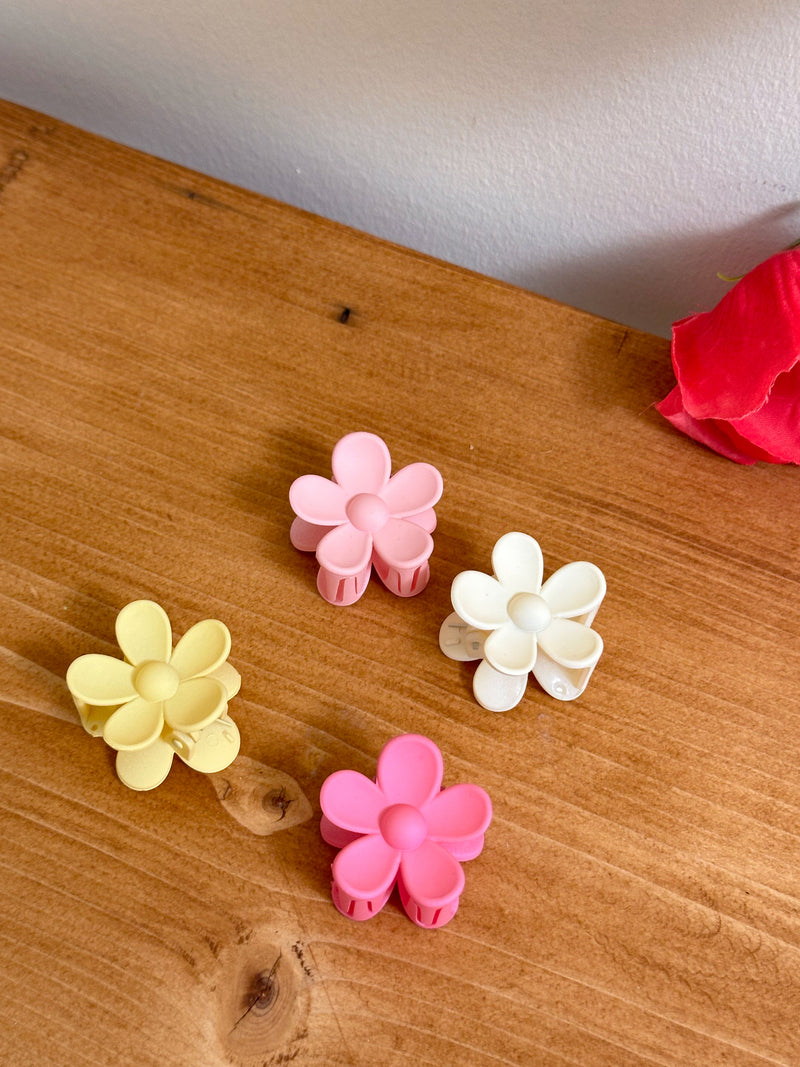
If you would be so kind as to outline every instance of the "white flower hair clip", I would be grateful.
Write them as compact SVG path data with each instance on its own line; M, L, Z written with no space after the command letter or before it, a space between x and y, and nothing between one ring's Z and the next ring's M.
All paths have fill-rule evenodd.
M601 637L590 627L607 590L603 572L594 564L580 560L561 567L543 583L543 556L538 542L527 534L511 531L498 540L492 552L493 575L472 570L459 573L452 583L451 598L454 611L442 624L439 635L440 648L449 658L461 661L481 660L473 679L473 691L477 702L489 711L502 712L514 708L523 697L530 671L548 694L560 700L573 700L583 692L604 648Z

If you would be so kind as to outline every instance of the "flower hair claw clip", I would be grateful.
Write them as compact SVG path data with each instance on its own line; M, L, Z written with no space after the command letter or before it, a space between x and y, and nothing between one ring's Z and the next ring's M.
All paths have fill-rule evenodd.
M354 432L340 439L332 451L333 480L309 473L295 480L290 489L290 502L296 517L289 532L293 546L303 551L314 551L320 567L316 584L322 597L333 605L351 605L363 595L373 567L386 587L399 596L412 596L424 590L429 578L429 558L433 549L432 532L437 524L434 508L441 496L443 485L440 473L430 464L417 461L391 475L390 452L381 438L368 432Z
M459 784L442 789L443 761L439 747L422 735L406 734L389 741L379 755L375 782L352 769L335 772L324 781L320 796L322 810L321 833L326 842L340 849L332 864L332 899L339 912L355 920L367 920L382 910L396 883L404 910L417 925L430 929L445 925L456 912L465 882L461 862L477 857L483 849L485 831L491 822L492 808L488 794L477 785Z
M79 656L70 666L65 679L87 733L100 736L117 752L116 771L122 783L135 790L152 790L167 777L175 754L195 770L210 774L226 768L238 755L240 739L237 727L227 715L228 701L240 690L240 674L226 662L231 643L228 627L216 620L204 620L191 627L173 649L171 624L164 610L151 600L139 600L126 605L117 616L115 630L124 660L101 654Z
M538 542L526 534L512 531L499 539L492 552L493 575L471 570L458 574L452 583L451 598L454 611L441 626L439 637L440 649L454 661L481 660L473 679L474 698L488 711L503 712L515 707L523 697L530 671L548 694L560 700L573 700L583 692L604 648L601 637L590 627L607 590L604 575L596 565L583 561L570 563L557 570L543 583L543 558Z

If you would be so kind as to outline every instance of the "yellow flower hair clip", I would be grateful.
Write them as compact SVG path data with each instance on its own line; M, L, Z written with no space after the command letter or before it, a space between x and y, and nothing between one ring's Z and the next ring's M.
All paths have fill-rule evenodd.
M236 725L227 715L228 701L240 690L240 675L227 661L232 641L225 624L209 618L192 626L173 649L171 624L165 611L152 600L138 600L121 609L114 630L125 660L101 654L86 654L72 662L65 677L85 730L93 736L102 735L107 744L117 751L116 770L121 781L133 790L150 790L161 784L169 773L174 753L193 769L210 774L227 768L239 753L240 737Z

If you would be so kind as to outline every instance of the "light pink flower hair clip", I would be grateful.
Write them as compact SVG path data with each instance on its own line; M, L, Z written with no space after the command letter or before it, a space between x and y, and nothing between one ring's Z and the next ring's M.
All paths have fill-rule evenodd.
M379 755L375 782L353 769L334 772L323 784L320 797L322 812L321 833L326 842L341 849L332 863L332 899L340 913L357 920L369 919L382 909L396 883L404 910L417 925L427 928L441 927L455 915L466 880L460 862L476 858L483 849L484 835L493 815L490 798L480 786L459 784L442 789L443 763L441 752L434 743L422 735L406 734L389 741Z
M309 473L296 479L290 489L290 503L296 516L290 531L291 542L298 550L315 552L320 567L317 584L322 597L333 605L351 605L361 597L368 583L372 566L388 589L400 596L412 596L424 590L429 578L429 558L433 549L432 532L437 524L434 507L442 495L442 477L434 466L421 462L410 464L391 475L391 454L381 438L371 433L355 431L339 440L332 452L333 480Z

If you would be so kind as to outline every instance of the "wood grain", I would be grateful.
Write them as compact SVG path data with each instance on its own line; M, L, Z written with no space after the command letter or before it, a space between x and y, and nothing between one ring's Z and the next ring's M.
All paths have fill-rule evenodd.
M796 1067L800 1062L800 772L796 753L800 707L798 476L795 468L737 467L677 435L651 407L672 385L667 343L449 266L88 135L12 105L0 105L0 595L3 607L0 695L3 747L0 801L0 1060L9 1065L208 1067L307 1064L643 1067ZM110 750L82 732L62 678L70 661L85 652L113 652L115 613L138 596L160 601L180 634L202 617L227 623L243 688L229 709L242 731L242 767L274 767L296 780L314 815L263 837L220 804L218 783L177 764L159 790L135 795L115 779ZM446 782L473 781L489 790L496 810L484 853L466 866L467 887L457 917L440 932L414 928L394 900L370 923L347 922L329 903L330 848L318 837L319 785L332 770L350 766L372 775L380 747L403 730L429 734L445 752ZM530 684L521 706L502 716L485 712L471 699L471 667L446 660L436 644L455 573L489 567L492 544L511 528L534 534L544 548L546 572L581 557L603 568L610 590L595 622L607 648L583 697L561 705ZM315 562L289 545L288 486L301 473L329 474L332 444L354 428L380 433L398 466L426 459L445 477L430 584L422 595L401 602L374 581L356 606L333 609L315 591Z

